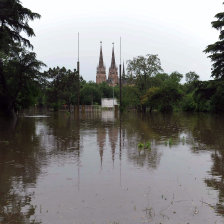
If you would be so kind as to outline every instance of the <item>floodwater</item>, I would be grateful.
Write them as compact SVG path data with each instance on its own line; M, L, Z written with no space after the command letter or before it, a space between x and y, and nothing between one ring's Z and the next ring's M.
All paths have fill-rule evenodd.
M161 114L157 113L145 116L135 113L124 114L121 118L110 110L101 112L87 112L78 116L70 115L66 112L38 114L30 114L13 121L0 118L0 224L7 224L39 223L48 224L137 224L141 223L160 224L214 224L224 223L224 118L220 115L198 114ZM139 149L137 144L150 142L151 148Z

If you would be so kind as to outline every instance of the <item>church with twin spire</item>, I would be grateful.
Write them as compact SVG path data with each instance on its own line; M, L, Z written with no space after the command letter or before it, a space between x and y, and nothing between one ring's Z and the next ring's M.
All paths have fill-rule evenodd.
M115 62L114 45L113 46L112 51L112 55L111 64L109 69L108 78L107 77L106 72L106 68L104 64L103 58L102 47L102 42L100 42L100 50L99 65L97 67L96 79L96 83L99 84L105 82L106 82L111 86L116 86L118 83L118 69Z

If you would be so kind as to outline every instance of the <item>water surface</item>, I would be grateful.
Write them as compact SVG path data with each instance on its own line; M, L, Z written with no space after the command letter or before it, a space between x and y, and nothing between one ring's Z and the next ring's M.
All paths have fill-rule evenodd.
M121 118L111 111L83 113L79 116L62 112L57 113L35 114L19 118L15 121L0 119L0 223L5 224L11 223L76 224L106 224L113 223L126 224L149 223L157 224L162 223L174 224L183 223L195 223L199 224L224 223L224 160L224 120L221 115L197 114L180 114L165 115L157 113L145 116L135 113L124 114ZM138 143L145 143L151 141L151 149L138 149Z

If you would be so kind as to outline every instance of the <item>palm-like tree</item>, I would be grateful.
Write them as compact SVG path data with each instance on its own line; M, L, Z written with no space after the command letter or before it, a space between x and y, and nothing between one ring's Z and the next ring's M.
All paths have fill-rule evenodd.
M15 42L24 44L24 45L32 48L30 41L22 36L21 35L22 30L29 37L34 36L35 34L33 30L29 25L28 22L29 20L33 20L40 17L41 16L37 13L32 12L31 10L22 6L19 0L0 0L0 50L7 50L9 45L14 43Z
M43 77L39 70L43 63L37 60L35 52L30 52L25 49L26 47L33 48L29 40L21 35L21 32L25 33L29 38L35 35L33 29L29 26L28 22L37 18L40 18L40 15L31 11L30 9L23 7L19 0L0 0L0 110L4 110L8 114L15 111L17 103L22 104L22 101L32 98L36 84L40 84Z

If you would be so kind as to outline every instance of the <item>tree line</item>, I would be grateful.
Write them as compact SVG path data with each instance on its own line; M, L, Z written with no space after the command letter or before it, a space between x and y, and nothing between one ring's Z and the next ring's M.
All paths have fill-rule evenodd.
M119 86L111 87L106 83L98 84L92 81L86 82L83 77L78 75L77 71L59 67L51 68L42 73L42 68L46 66L44 63L38 60L29 39L21 34L31 37L35 35L34 30L30 27L28 22L41 17L38 13L32 12L30 9L23 7L19 0L0 0L0 112L11 116L17 112L35 105L42 107L43 106L57 110L63 105L67 105L69 111L72 105L77 105L78 100L78 85L80 85L80 104L91 105L100 105L102 97L110 98L114 96L119 99ZM219 40L213 44L207 46L204 52L209 54L212 63L212 80L204 81L199 81L199 75L191 71L186 74L181 74L176 71L170 74L165 73L162 68L158 55L149 54L145 56L139 56L127 61L127 74L122 76L122 110L131 109L136 109L143 112L157 110L165 112L169 112L175 110L213 112L224 112L224 96L224 33L223 29L224 23L224 11L215 16L216 20L212 22L212 26L220 32ZM185 77L185 83L180 82Z

